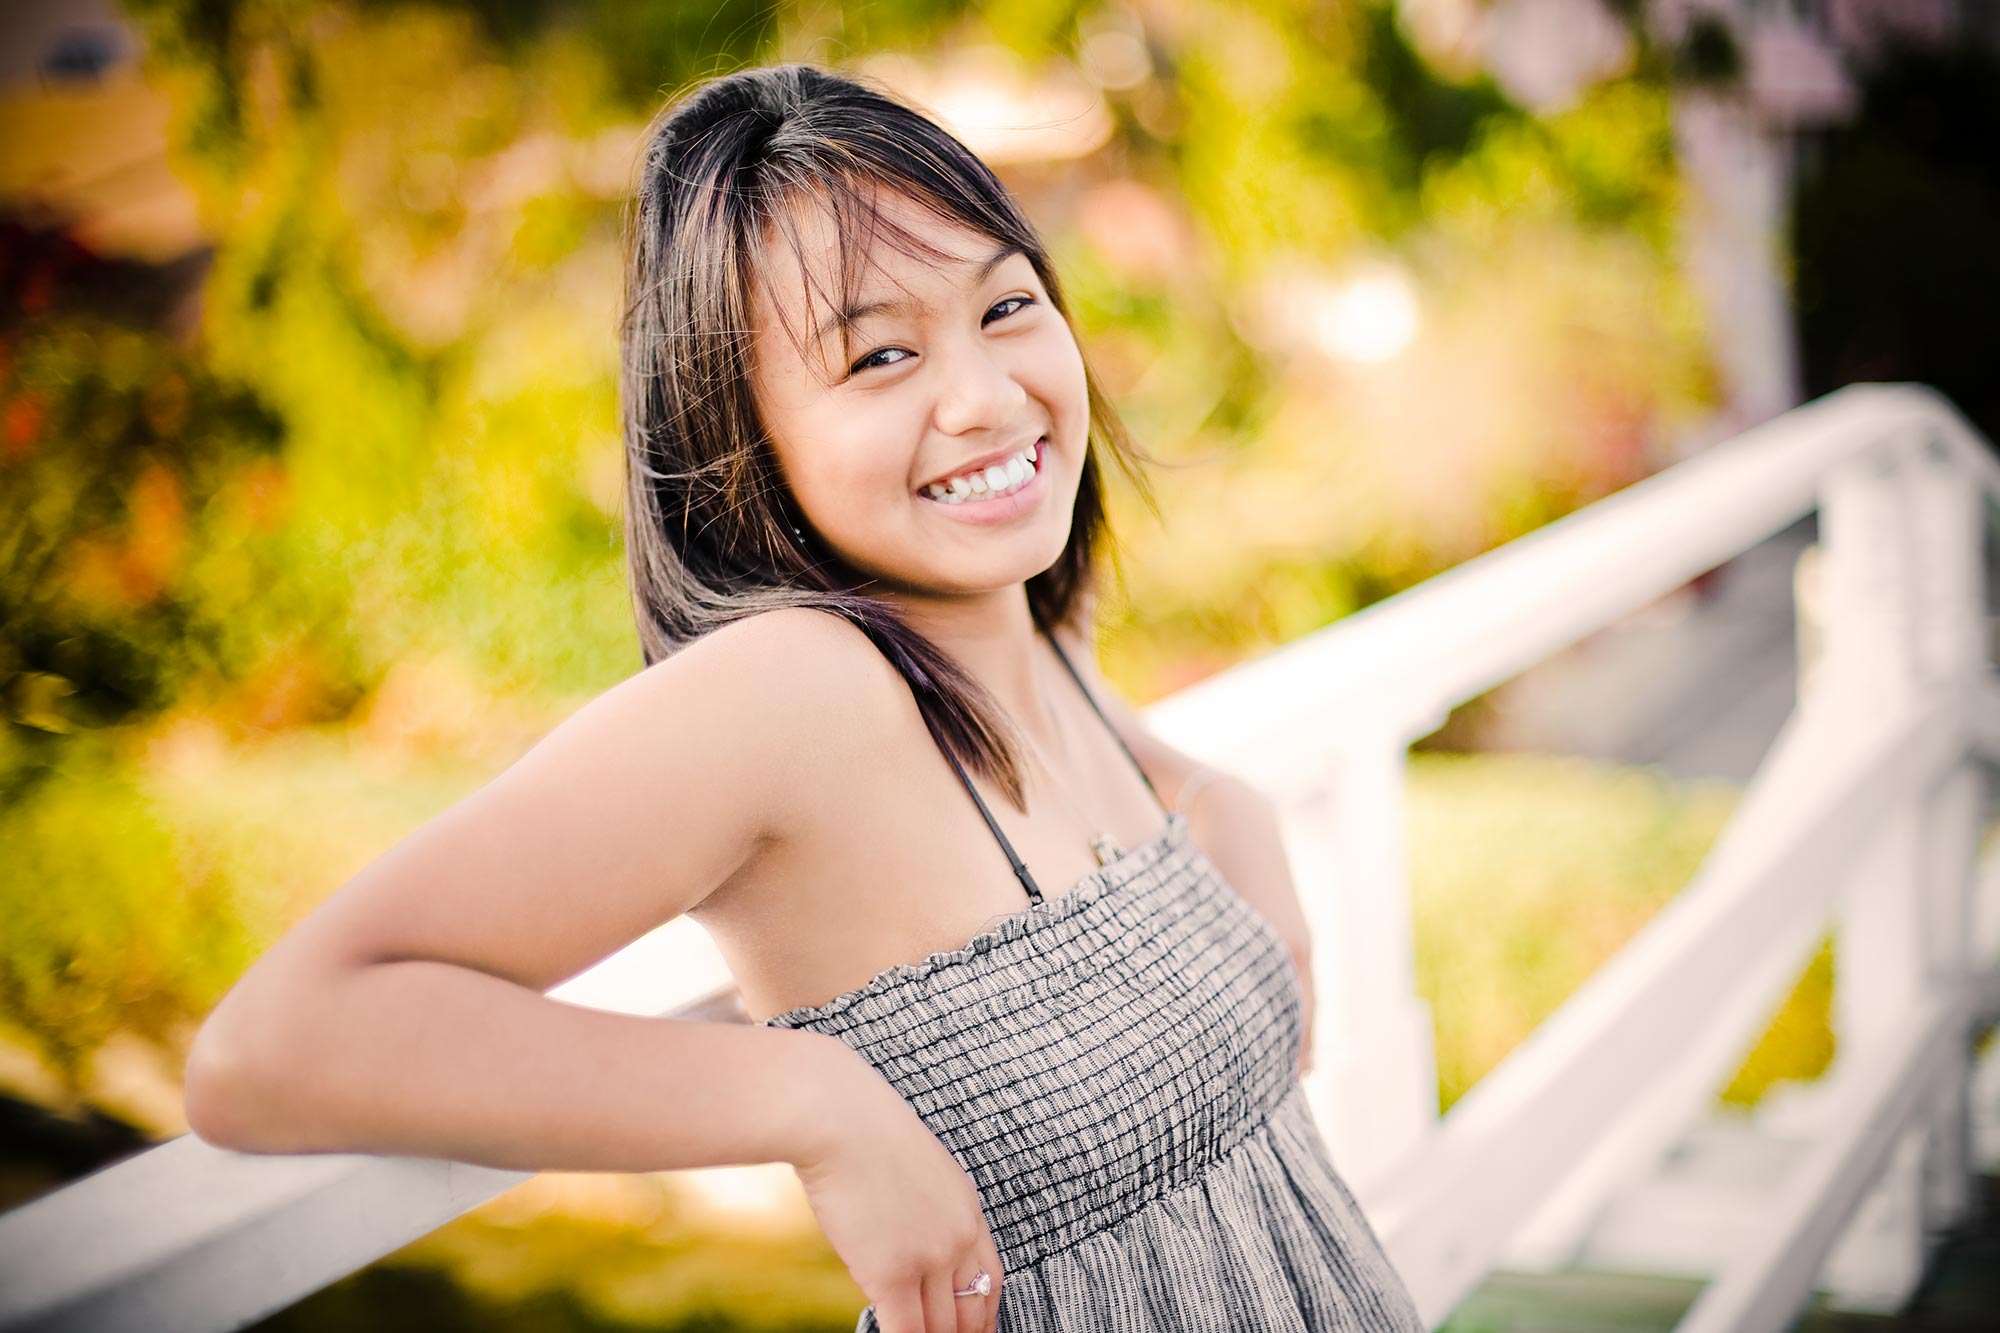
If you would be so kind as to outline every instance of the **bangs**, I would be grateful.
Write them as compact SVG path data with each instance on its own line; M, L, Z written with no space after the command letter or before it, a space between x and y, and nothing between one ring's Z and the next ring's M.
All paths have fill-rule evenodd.
M910 202L945 223L1000 242L1013 239L949 201L907 179L886 180L846 170L823 172L789 162L770 162L763 188L754 192L741 243L745 275L744 310L751 309L751 289L761 289L794 347L809 365L821 362L816 331L824 321L855 307L870 257L879 241L908 257L936 263L955 262L961 257L934 244L892 217L883 202L891 197ZM816 212L833 220L836 256L831 288L818 255L808 253L815 243L803 234L799 218ZM776 298L775 265L788 254L808 295L803 312L792 312ZM838 326L843 367L852 353L850 322L841 316ZM783 247L766 247L773 237L783 239Z

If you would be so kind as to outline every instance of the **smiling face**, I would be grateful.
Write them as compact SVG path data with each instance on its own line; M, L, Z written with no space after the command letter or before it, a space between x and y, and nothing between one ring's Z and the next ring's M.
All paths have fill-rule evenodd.
M1088 389L1081 351L1027 256L893 194L878 201L883 220L947 255L909 255L895 244L875 243L862 261L843 349L840 303L840 242L837 225L824 207L802 206L790 215L811 286L788 239L770 234L764 241L769 287L753 282L751 386L786 485L814 535L861 574L907 596L958 601L1021 583L1053 565L1066 548L1090 430ZM997 494L1025 472L1006 458L1027 450L1034 469L1012 494ZM933 482L959 494L955 501L933 497Z

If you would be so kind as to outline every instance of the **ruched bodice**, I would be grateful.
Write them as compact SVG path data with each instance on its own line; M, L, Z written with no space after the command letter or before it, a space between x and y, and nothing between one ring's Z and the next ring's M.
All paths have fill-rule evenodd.
M1175 811L1155 837L1125 851L1063 893L999 917L961 947L891 968L838 997L767 1018L766 1025L817 1030L845 1041L901 1093L974 1181L1003 1266L998 1327L1005 1333L1415 1332L1425 1326L1327 1154L1295 1074L1303 1017L1298 977L1278 932L1228 885ZM857 1322L858 1333L878 1328L870 1305Z

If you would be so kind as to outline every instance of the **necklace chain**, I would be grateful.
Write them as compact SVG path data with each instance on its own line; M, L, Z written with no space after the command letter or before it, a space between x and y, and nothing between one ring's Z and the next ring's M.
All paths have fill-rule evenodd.
M1101 828L1087 831L1088 843L1100 867L1108 864L1122 854L1123 849L1109 830ZM1023 737L1028 743L1039 766L1061 790L1061 794L1070 799L1072 811L1084 811L1084 803L1077 801L1067 783L1063 782L1043 756L1039 746L1022 730ZM1050 716L1057 716L1052 708Z

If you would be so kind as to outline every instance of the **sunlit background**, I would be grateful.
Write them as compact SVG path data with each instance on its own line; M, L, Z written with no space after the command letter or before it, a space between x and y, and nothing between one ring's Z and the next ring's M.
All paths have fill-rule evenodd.
M992 163L1050 240L1097 372L1149 452L1164 523L1114 489L1120 579L1104 601L1105 674L1142 705L1382 599L1846 381L1914 379L1939 386L1988 434L1999 434L1989 362L2000 209L1989 156L2000 125L1991 9L1939 0L1734 5L1724 0L1351 0L1311 5L1217 0L600 4L62 0L8 8L0 41L0 665L0 1206L184 1130L178 1079L193 1028L259 949L391 843L493 775L582 702L640 667L620 560L615 378L621 216L642 123L674 89L750 62L797 58L870 73L927 108ZM1524 681L1457 712L1412 761L1410 810L1419 982L1436 1015L1442 1104L1464 1093L1685 883L1730 812L1742 770L1575 742ZM782 1167L635 1176L544 1175L270 1321L271 1328L849 1328L862 1301ZM1827 1066L1831 949L1819 955L1723 1097L1746 1104Z

